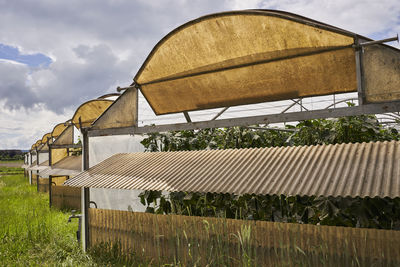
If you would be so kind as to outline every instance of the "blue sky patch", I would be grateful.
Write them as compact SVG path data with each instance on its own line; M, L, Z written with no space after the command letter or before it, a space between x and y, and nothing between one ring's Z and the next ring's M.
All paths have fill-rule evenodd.
M2 44L0 44L0 59L4 59L11 60L22 63L26 64L31 67L48 67L52 62L51 58L45 55L40 53L34 54L21 54L18 48Z

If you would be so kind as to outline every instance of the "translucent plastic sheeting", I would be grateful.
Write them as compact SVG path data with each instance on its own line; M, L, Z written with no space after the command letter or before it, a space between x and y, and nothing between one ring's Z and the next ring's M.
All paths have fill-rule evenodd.
M39 153L39 164L45 163L44 162L49 160L49 156L48 152L44 153Z
M145 212L146 208L140 201L139 194L143 191L137 190L111 189L90 188L90 200L95 202L98 208L104 209L121 210L126 211Z
M73 125L69 125L68 127L64 129L62 133L58 136L54 142L54 144L61 145L73 144L74 142L74 127Z
M398 101L400 98L400 50L391 47L380 45L374 45L363 48L363 63L365 82L364 84L366 101L371 103L375 102Z
M72 119L72 123L79 129L80 129L79 117L80 118L82 125L82 127L89 127L93 121L94 122L113 102L112 100L101 100L95 99L97 100L91 100L81 105L76 111Z
M140 142L145 138L140 135L120 135L116 136L91 137L89 137L89 168L97 164L115 154L119 153L123 153L144 152L145 148Z
M52 161L52 165L56 164L58 162L68 156L66 148L62 148L58 149L51 149L52 157L51 155Z
M351 47L354 43L355 34L298 16L280 12L254 10L223 13L203 17L183 25L164 37L155 47L135 77L135 82L140 85L142 92L157 115L179 112L248 104L294 98L357 91L355 60L355 50Z

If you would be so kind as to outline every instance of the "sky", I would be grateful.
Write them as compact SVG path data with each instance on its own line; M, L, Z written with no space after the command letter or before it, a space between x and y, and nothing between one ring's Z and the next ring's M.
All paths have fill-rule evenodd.
M232 10L265 8L288 11L336 26L375 39L380 39L394 36L400 32L400 5L397 0L338 0L334 1L322 0L272 0L268 1L256 0L241 1L237 0L107 0L72 0L68 1L38 0L34 1L26 0L0 1L0 149L27 149L57 124L70 119L78 106L86 101L111 92L115 92L117 86L126 86L131 83L134 76L155 44L168 33L180 25L204 15L212 13Z

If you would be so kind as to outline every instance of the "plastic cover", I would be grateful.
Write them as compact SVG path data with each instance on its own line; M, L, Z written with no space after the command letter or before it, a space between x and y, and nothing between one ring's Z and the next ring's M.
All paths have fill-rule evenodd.
M140 142L145 138L140 135L119 135L115 136L91 137L89 139L89 168L97 164L113 155L120 153L125 153L144 152L145 150L144 146Z

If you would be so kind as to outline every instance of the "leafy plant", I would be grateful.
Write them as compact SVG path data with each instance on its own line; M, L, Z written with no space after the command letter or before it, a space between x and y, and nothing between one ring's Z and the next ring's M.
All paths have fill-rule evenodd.
M184 192L171 192L168 197L156 191L145 191L140 196L143 204L147 206L147 212L163 214L176 214L202 216L210 216L256 220L305 223L328 225L393 229L400 229L400 199L378 198L342 198L306 196L283 196L237 195L227 194ZM171 151L217 149L266 147L348 143L399 140L399 134L396 129L383 127L374 115L360 115L328 120L328 119L309 120L300 122L295 126L286 125L286 129L295 129L294 133L275 130L266 131L241 127L236 127L220 129L207 129L192 131L182 131L150 134L142 143L148 151Z

